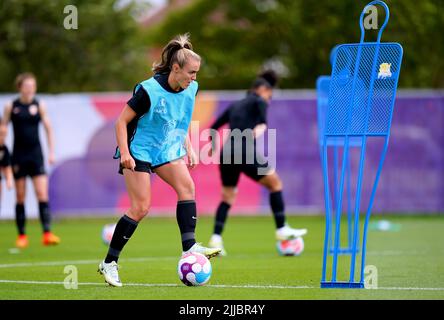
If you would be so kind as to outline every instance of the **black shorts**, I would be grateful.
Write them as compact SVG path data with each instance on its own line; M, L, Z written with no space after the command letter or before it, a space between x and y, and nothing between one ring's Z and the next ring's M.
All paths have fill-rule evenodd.
M136 165L134 171L141 172L145 172L149 174L150 174L153 172L153 168L150 163L134 159ZM122 175L123 175L123 169L126 169L121 165L123 164L119 163L119 168L118 173Z
M238 184L241 172L243 173L252 179L258 181L268 174L273 168L268 168L268 162L261 157L257 155L254 159L253 163L248 163L244 160L241 164L234 164L233 158L230 164L224 162L221 156L221 162L219 166L220 173L223 186L230 187L234 187Z
M153 173L155 169L165 164L170 163L168 162L164 163L159 165L153 166L148 162L146 162L133 158L135 162L136 165L134 171L141 172L145 172L149 174ZM125 169L119 162L119 168L118 173L122 175L123 175L123 169Z
M13 155L12 162L12 167L14 178L17 179L23 178L28 176L33 177L46 174L43 157L28 158L14 157Z

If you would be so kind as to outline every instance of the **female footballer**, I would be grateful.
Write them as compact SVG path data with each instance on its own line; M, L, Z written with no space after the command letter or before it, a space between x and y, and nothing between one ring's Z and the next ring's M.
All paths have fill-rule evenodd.
M52 130L49 119L46 112L46 107L44 103L36 99L37 82L35 76L30 73L24 73L17 76L16 81L16 85L19 92L19 97L5 106L3 124L6 126L11 120L13 128L14 137L12 157L11 161L15 183L16 197L16 223L19 235L16 241L16 247L23 248L27 246L29 242L25 230L26 217L24 204L26 195L26 176L31 177L38 202L40 219L43 230L42 244L46 245L55 245L60 242L60 238L51 232L51 218L48 201L48 179L46 174L43 155L39 137L39 125L42 123L46 132L49 151L49 164L54 164L54 143Z
M123 248L134 232L139 222L148 214L150 205L150 173L155 173L175 190L177 197L176 217L180 229L183 252L199 252L210 258L219 254L220 248L205 248L195 241L195 229L197 220L194 183L187 167L194 168L197 160L187 134L193 111L198 85L195 80L200 67L201 58L192 48L188 34L177 36L166 45L162 51L160 63L155 63L153 67L154 76L136 85L132 97L122 111L115 124L118 147L114 158L120 158L119 174L123 174L131 204L129 210L117 223L106 257L99 265L99 271L110 285L119 287L123 285L119 278L117 261ZM186 155L189 167L183 159Z
M228 123L232 133L228 138L220 153L220 174L222 182L222 199L216 211L214 231L209 243L210 247L222 248L221 255L226 255L221 235L227 218L228 212L236 198L237 186L241 172L268 189L270 206L273 213L276 229L276 239L281 240L291 239L307 234L307 229L293 229L285 223L284 202L282 192L283 186L281 180L275 170L269 166L267 162L256 150L256 139L264 133L267 127L266 112L273 93L273 89L277 82L277 75L272 71L265 71L254 81L252 86L245 98L232 104L212 125L210 129L217 130L223 125ZM233 137L233 133L236 129L246 133L250 132L251 138L249 144L247 139L237 143ZM217 140L213 138L213 153L217 147ZM236 163L236 157L242 160Z

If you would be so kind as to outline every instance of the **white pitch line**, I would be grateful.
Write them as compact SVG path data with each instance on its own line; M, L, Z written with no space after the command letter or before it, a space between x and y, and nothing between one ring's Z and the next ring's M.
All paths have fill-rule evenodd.
M209 287L220 288L234 288L251 289L249 288L256 289L313 289L317 287L303 286L289 286L269 285L208 285Z
M206 285L206 287L218 288L241 289L320 289L319 287L311 286L291 286L269 285ZM39 281L17 280L1 280L0 278L0 283L23 284L53 285L64 285L64 282L58 281ZM418 291L444 291L444 288L432 288L410 287L380 287L376 289L371 289L371 291L378 290L385 290ZM144 283L127 283L123 286L142 287L183 287L183 285L178 284L160 283L156 284ZM79 282L78 285L91 286L106 286L106 284L97 282Z
M407 256L413 256L424 255L428 253L427 251L397 251L391 250L393 251L387 250L385 251L367 251L367 255L378 256L400 256L398 255Z
M444 291L444 288L429 288L411 287L378 287L378 290L403 290L410 291L408 290L415 291Z
M0 283L24 284L30 284L51 285L64 285L64 282L58 281L40 281L18 280L0 280ZM157 287L171 287L180 286L177 284L144 284L132 283L128 283L124 285L127 286L136 286ZM106 286L106 284L102 282L79 282L78 285L93 286Z
M43 262L36 262L22 263L18 263L2 264L1 263L0 268L11 268L26 267L47 266L69 265L72 264L90 264L95 263L100 261L96 260L71 260L73 261L66 260L68 261L63 261Z
M223 288L244 288L248 289L252 288L257 289L308 289L316 287L302 286L286 286L264 285L206 285L206 287ZM64 285L64 282L58 281L39 281L17 280L0 280L0 283L25 284L55 285ZM158 284L140 283L125 283L124 286L150 287L183 287L183 285L176 284L162 283ZM97 286L106 286L106 284L97 282L79 282L78 285Z
M4 264L0 264L0 268L11 268L28 267L51 266L79 265L92 264L97 264L100 262L100 258L96 260L76 260L54 261L32 262L14 263ZM164 257L149 257L127 258L123 258L118 261L122 262L138 262L155 261L174 260L178 260L180 256L166 256ZM239 258L251 258L251 256L245 255L238 255L232 257Z
M77 260L55 261L31 262L0 264L0 268L9 268L30 267L49 266L72 265L97 264L101 261L99 260ZM175 256L167 256L165 257L150 257L128 258L123 258L119 260L122 262L141 262L163 260L175 260L179 258ZM405 255L416 255L423 254L423 252L416 252L394 251L370 251L366 253L369 255L382 255L386 256ZM237 259L241 258L251 258L250 255L233 255L232 257ZM263 255L268 258L268 255Z
M75 260L57 261L35 262L16 263L4 264L0 264L0 268L9 268L28 267L49 266L72 265L93 264L97 264L101 261L99 260ZM150 257L132 258L120 259L120 261L125 262L144 262L148 261L167 260L174 260L178 257L170 257Z
M18 263L0 264L0 268L10 268L29 267L52 266L78 265L93 264L97 264L100 262L100 258L96 260L76 260L54 261L28 262ZM180 256L165 256L163 257L147 257L127 258L123 258L118 261L120 262L136 262L157 261L174 260L178 260ZM248 259L252 257L248 255L234 255L231 257L238 259ZM263 256L268 258L268 255Z

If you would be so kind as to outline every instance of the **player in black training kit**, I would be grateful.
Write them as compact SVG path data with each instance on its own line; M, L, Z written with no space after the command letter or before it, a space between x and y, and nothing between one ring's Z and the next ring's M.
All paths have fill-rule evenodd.
M6 132L6 128L1 122L1 118L0 121L0 167L1 171L0 178L0 183L1 181L2 175L5 177L6 181L6 186L9 190L13 188L13 177L11 165L11 161L9 151L7 147L4 143L5 143ZM1 182L0 184L0 200L1 198Z
M264 133L267 127L266 112L273 93L273 89L277 82L277 75L272 71L265 71L256 79L245 98L230 105L214 123L210 129L217 130L228 122L231 132L221 151L220 156L220 173L223 186L222 193L222 200L219 205L216 213L214 231L209 243L209 247L222 248L221 255L226 255L221 236L229 210L235 200L240 173L243 173L255 181L266 187L270 193L269 201L276 225L276 238L281 241L302 236L307 233L307 229L293 229L285 223L284 201L282 194L282 183L274 168L271 168L266 160L256 152L256 139ZM217 147L217 140L213 136L213 153Z
M42 244L47 245L54 245L60 243L60 238L53 234L50 229L50 215L48 201L48 179L45 172L44 160L39 137L39 127L40 121L44 126L48 138L49 156L49 163L54 164L54 148L52 131L49 120L46 113L46 106L35 98L37 85L35 76L30 73L25 73L17 76L16 84L20 94L19 98L7 104L5 108L3 123L6 126L10 120L13 126L14 138L12 158L12 168L15 182L16 196L16 222L19 235L16 242L16 247L23 248L28 245L28 239L25 230L25 224L26 220L24 203L26 194L26 176L31 177L39 204L39 214L43 230Z

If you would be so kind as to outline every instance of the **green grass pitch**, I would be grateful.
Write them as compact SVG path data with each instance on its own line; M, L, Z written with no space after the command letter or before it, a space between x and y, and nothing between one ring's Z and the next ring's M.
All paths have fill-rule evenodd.
M383 216L392 222L401 225L400 230L391 232L369 231L367 265L374 265L377 269L378 289L319 289L320 283L325 222L322 216L289 216L288 221L294 227L307 227L309 232L305 238L305 250L300 257L279 257L275 248L273 220L270 216L248 217L229 217L224 235L228 257L212 259L213 274L208 285L201 287L185 287L178 278L176 269L181 250L178 227L174 218L164 218L148 217L140 224L135 234L126 247L119 262L121 279L124 284L123 288L113 288L106 285L96 271L98 263L105 255L107 248L101 241L101 230L104 224L117 221L116 217L104 219L64 219L54 222L54 232L62 237L62 243L56 247L42 247L40 226L37 221L29 221L27 227L30 238L30 247L19 252L12 250L16 235L13 221L0 221L0 300L13 299L186 299L253 299L257 300L322 299L444 299L444 215L434 216ZM197 240L206 244L212 231L212 218L203 217L198 220ZM68 265L76 266L79 284L77 289L66 289L64 285L65 274L63 269ZM341 257L341 267L348 269L347 257ZM382 217L372 217L373 222Z

